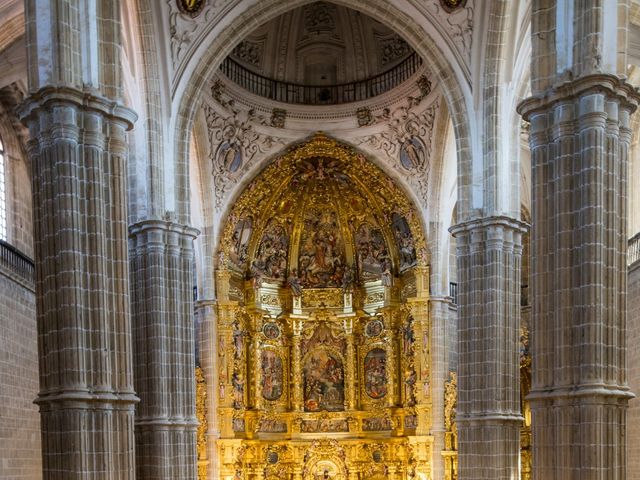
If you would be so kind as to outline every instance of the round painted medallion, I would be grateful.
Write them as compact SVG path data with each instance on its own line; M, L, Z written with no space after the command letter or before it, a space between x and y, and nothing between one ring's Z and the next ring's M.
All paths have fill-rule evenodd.
M264 324L263 329L263 333L267 339L271 340L276 339L280 336L280 329L278 325L273 322L269 322Z
M375 337L379 336L382 332L383 328L383 323L379 320L371 320L366 324L365 328L365 332L366 336L371 337Z

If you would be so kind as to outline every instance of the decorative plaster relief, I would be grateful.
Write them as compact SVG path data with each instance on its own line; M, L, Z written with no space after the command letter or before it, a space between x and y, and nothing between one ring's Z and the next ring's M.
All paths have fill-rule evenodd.
M451 39L456 48L466 61L470 65L471 55L471 46L473 30L473 20L475 4L475 0L468 0L465 2L457 2L461 4L451 11L443 5L439 0L430 0L426 5L426 10L431 13L436 22L443 28Z
M215 194L215 203L216 211L220 211L227 193L251 167L255 156L259 154L265 154L285 145L284 140L257 132L254 127L253 122L264 123L264 119L258 118L253 110L246 111L235 109L232 102L225 102L230 113L219 112L207 104L203 105L208 132L208 137L210 149L209 158L211 162Z
M222 10L225 6L233 0L204 0L204 4L195 18L188 13L181 10L175 0L166 0L170 10L169 19L169 25L171 57L172 63L175 71L185 57L186 53L192 46L194 42L206 27L208 25L212 23L215 18Z
M427 203L429 191L429 175L431 162L434 125L439 107L439 98L421 113L414 112L415 99L410 98L407 104L391 109L385 109L382 114L374 117L370 124L385 124L386 128L381 132L356 139L354 144L378 151L388 159L393 168L409 178L410 183L414 186L424 207Z

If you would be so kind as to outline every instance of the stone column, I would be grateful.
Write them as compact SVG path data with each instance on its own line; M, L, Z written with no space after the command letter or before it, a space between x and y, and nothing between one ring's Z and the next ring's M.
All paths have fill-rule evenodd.
M533 251L532 273L534 298L532 321L533 353L533 383L531 393L534 479L626 479L625 430L627 401L632 397L626 382L626 206L628 151L631 135L628 119L638 103L638 93L615 76L591 75L553 89L548 95L531 98L520 106L531 125L532 175L534 207L532 243Z
M219 357L221 350L226 357L223 344L223 349L212 347L219 345L216 309L216 301L212 299L196 301L195 314L198 321L200 335L198 340L200 356L200 363L206 382L207 402L206 400L208 429L206 435L206 460L208 461L207 478L212 479L217 475L219 468L216 447L216 442L220 437L220 427L218 420L217 408L227 395L232 396L232 388L227 377L223 386L219 372L223 367L219 362ZM232 344L230 339L228 345Z
M459 476L464 479L496 479L511 480L519 477L519 443L521 418L519 393L520 388L518 343L519 339L521 236L524 231L524 224L508 217L490 217L459 224L451 229L457 240L457 262L459 285L459 342L457 423L459 431ZM491 461L477 461L482 457L491 457Z
M431 432L433 439L433 478L444 478L444 460L441 453L445 448L444 403L445 390L444 386L448 376L446 356L446 325L449 315L450 297L437 297L431 296L430 301L431 347L430 386L432 410L431 421L432 419Z
M196 447L195 384L195 348L192 286L193 241L197 232L192 228L161 220L149 220L130 226L130 254L132 286L133 332L135 347L135 384L141 400L136 413L136 469L138 478L170 479L177 478L195 478L197 474Z
M531 335L532 339L532 386L529 396L532 414L533 477L538 480L624 480L626 476L626 414L629 392L626 375L626 269L628 153L631 138L630 119L640 99L634 88L623 80L627 67L626 59L628 2L593 1L587 2L533 1L532 6L532 97L521 103L518 110L529 123L532 171L532 275L533 297Z
M135 397L133 381L126 233L126 167L127 155L126 130L131 128L136 115L121 105L120 58L120 6L117 0L104 4L53 0L49 2L25 1L30 95L19 112L30 133L28 151L32 167L36 297L40 386L37 402L41 416L42 464L44 480L105 479L133 479L135 475L133 424ZM80 52L77 45L87 49Z

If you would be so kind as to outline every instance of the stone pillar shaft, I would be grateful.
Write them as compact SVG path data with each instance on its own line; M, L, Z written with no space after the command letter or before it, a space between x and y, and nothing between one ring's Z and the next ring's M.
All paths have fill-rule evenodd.
M626 382L626 244L628 151L631 137L629 118L638 103L637 93L615 76L602 74L582 77L524 102L519 108L531 123L531 136L533 197L532 268L534 302L532 319L533 373L531 394L534 479L598 480L626 478L625 431L627 401L631 397Z
M136 413L136 470L139 478L169 479L178 478L195 478L197 474L196 451L195 383L195 348L192 300L192 274L193 240L196 233L193 229L166 221L150 220L130 226L130 254L132 274L132 302L134 318L135 364L135 382L141 401Z
M47 86L32 95L23 108L23 117L30 130L29 152L33 168L33 179L37 309L40 363L40 392L36 403L40 405L43 454L43 475L45 479L133 478L134 461L132 427L135 398L133 388L126 238L125 162L127 153L125 130L132 125L136 115L110 100L71 88Z
M36 403L40 406L43 468L44 480L106 479L110 480L134 478L133 416L136 399L133 389L126 233L126 130L132 127L137 115L121 105L120 2L41 1L25 1L26 36L30 96L22 107L20 114L30 133L28 151L32 167L36 298L40 384L40 391ZM81 51L77 45L94 46Z
M446 326L450 301L441 297L430 297L429 309L431 329L431 335L430 342L431 346L430 381L430 389L432 405L431 414L432 425L431 432L433 439L433 478L444 478L444 460L441 454L445 447L444 403L445 391L444 386L448 376L448 371L446 359Z
M457 240L458 255L459 303L459 345L457 422L459 433L459 479L496 479L511 480L519 477L520 404L519 351L518 347L520 310L519 299L521 241L524 225L517 220L506 217L489 217L464 223L451 228Z

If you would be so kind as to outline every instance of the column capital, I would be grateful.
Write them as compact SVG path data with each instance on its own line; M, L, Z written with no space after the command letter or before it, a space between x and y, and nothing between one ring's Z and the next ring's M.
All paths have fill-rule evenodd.
M500 215L499 215L478 218L456 224L449 228L450 233L457 238L460 234L469 233L479 230L493 228L498 228L509 229L522 234L527 232L529 228L529 224L513 217Z
M131 129L139 116L132 110L124 106L118 101L102 96L94 89L86 89L82 90L67 86L60 86L48 85L31 94L18 109L18 115L25 124L36 115L42 108L48 108L57 104L71 104L86 111L93 111L101 113L107 117L125 122L127 129Z
M554 105L569 98L582 96L591 93L604 93L619 98L634 112L640 102L640 94L624 79L612 74L602 73L584 76L574 80L561 83L554 85L545 91L524 100L516 107L518 112L526 122L535 114L548 109Z
M175 233L192 237L193 240L200 234L199 230L191 226L167 220L150 218L134 223L129 226L129 237L131 238L142 234L146 234L152 232L158 232Z

